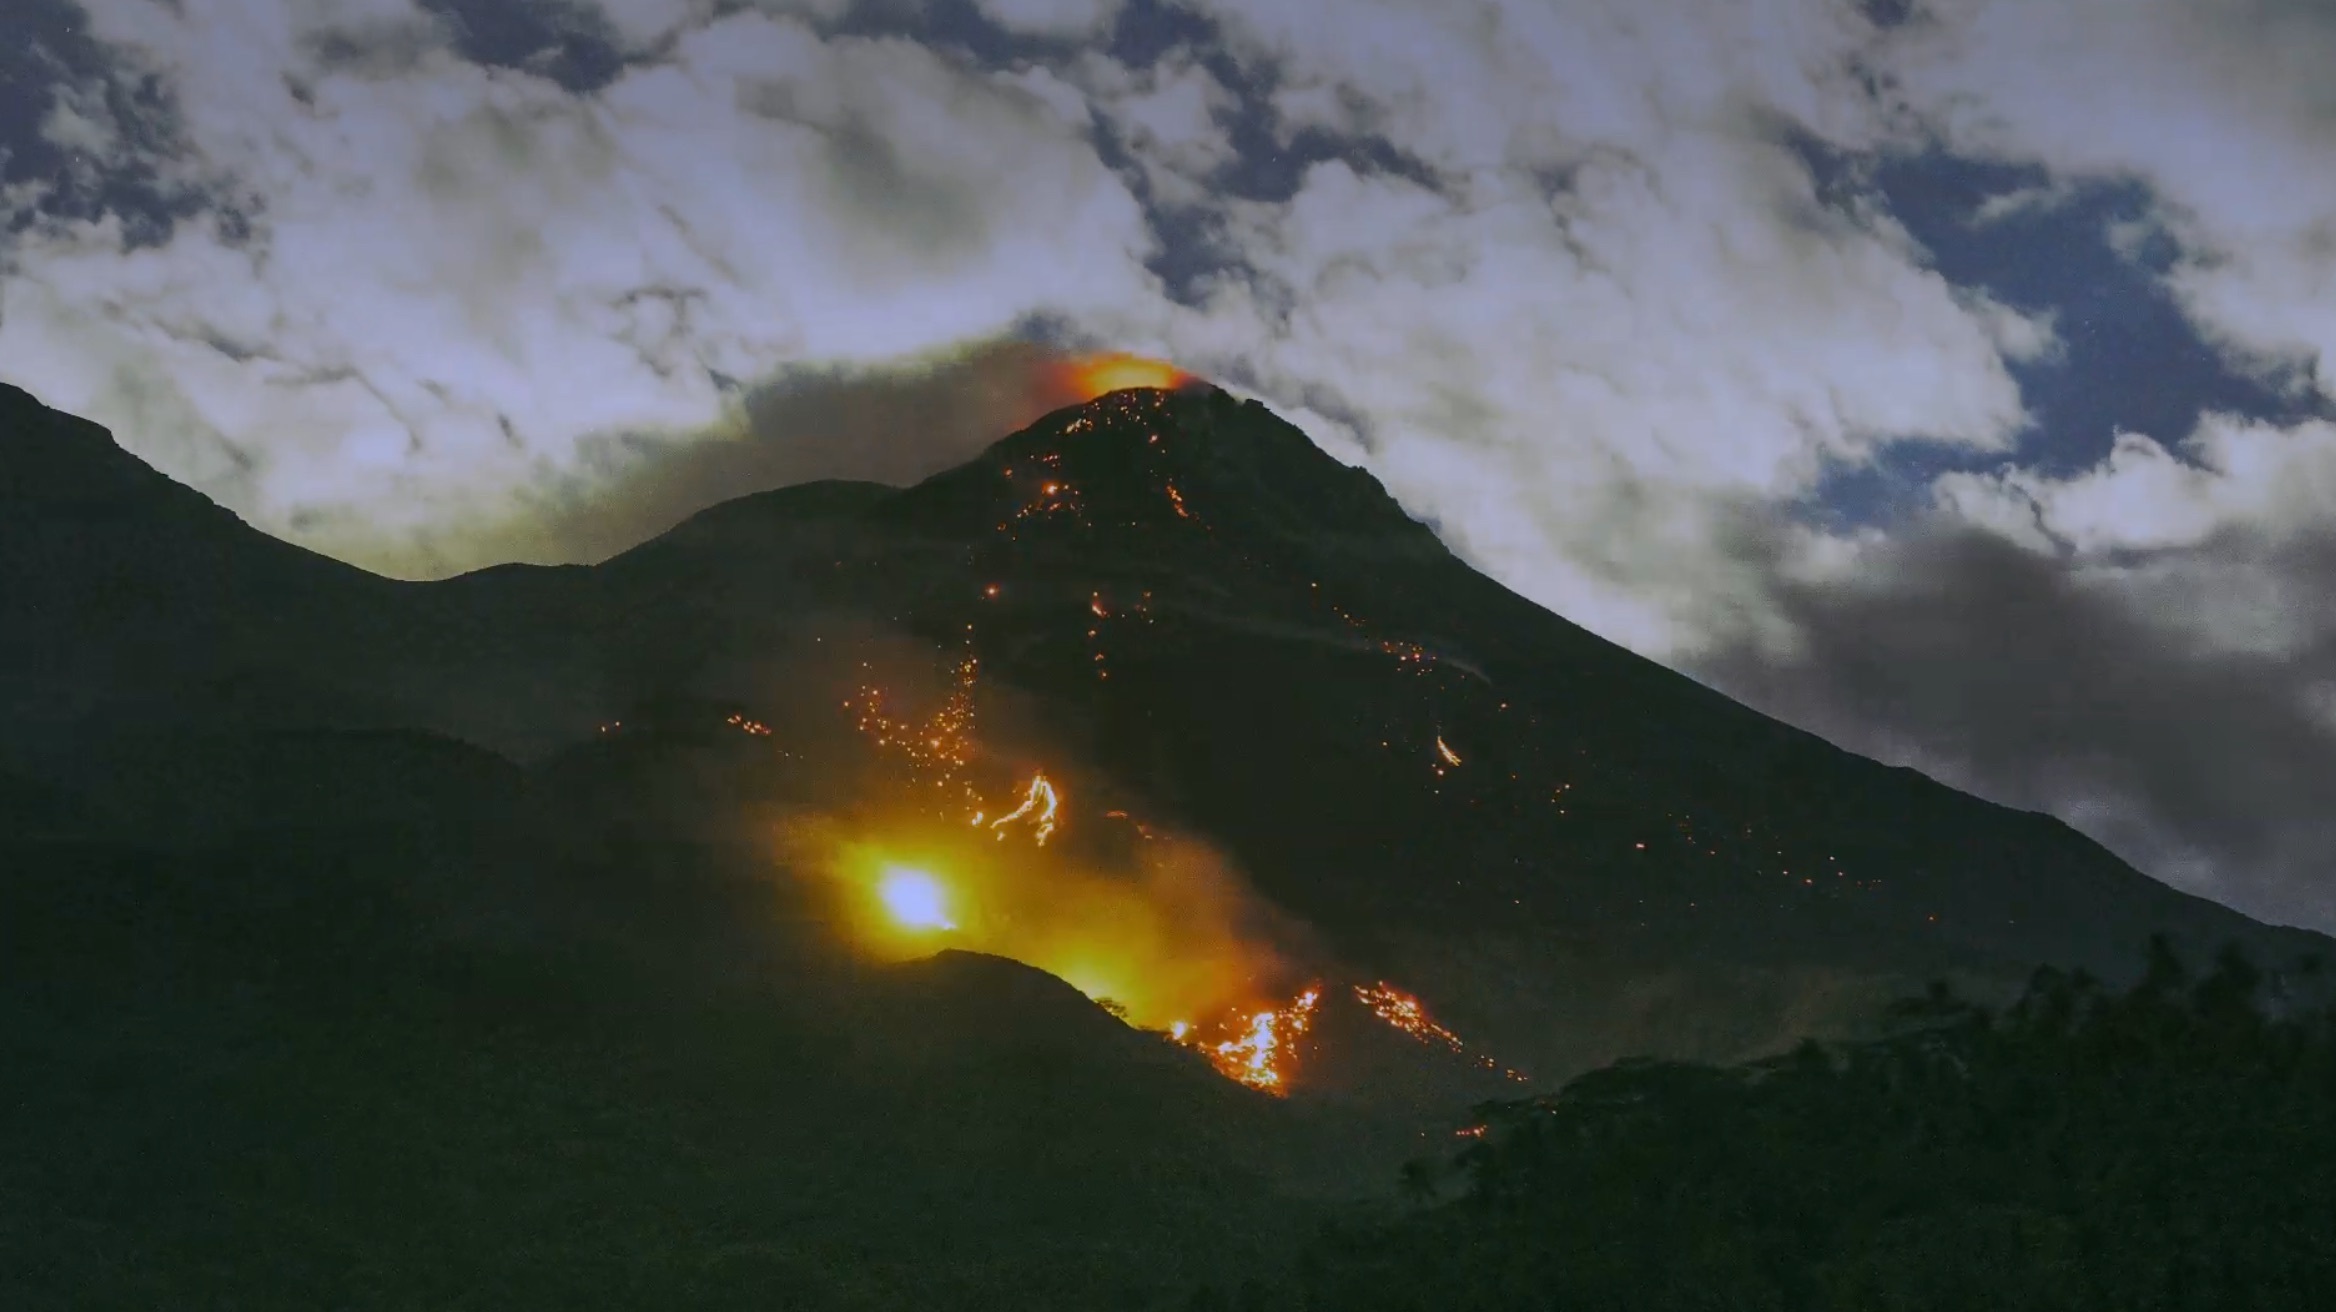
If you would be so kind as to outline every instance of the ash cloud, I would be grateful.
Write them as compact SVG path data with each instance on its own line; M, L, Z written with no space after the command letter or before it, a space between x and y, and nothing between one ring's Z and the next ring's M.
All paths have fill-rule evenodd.
M2325 785L2336 773L2336 631L2324 629L2290 648L2268 651L2204 644L2169 631L2160 611L2119 594L2119 581L1944 514L1859 554L1853 573L1779 586L1776 598L1799 638L1791 656L1740 649L1698 662L1696 671L1716 687L1859 752L1908 766L2007 805L2056 813L2145 871L2268 920L2323 928L2336 924L2327 860L2336 845ZM2325 579L2336 562L2336 535L2276 544L2233 530L2213 548L2289 578Z
M522 512L498 524L472 526L432 555L441 560L524 560L547 563L601 560L635 546L709 506L762 491L821 480L851 480L906 486L972 458L991 444L1055 409L1085 399L1068 384L1066 353L1036 342L1009 337L926 361L866 369L802 369L743 392L726 423L709 433L643 433L593 437L579 444L577 470L530 493Z

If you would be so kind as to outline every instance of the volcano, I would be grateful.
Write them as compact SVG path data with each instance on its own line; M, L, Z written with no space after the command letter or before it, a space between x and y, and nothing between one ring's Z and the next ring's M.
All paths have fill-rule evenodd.
M432 584L385 580L275 540L125 454L102 430L0 387L0 1103L0 1269L30 1272L19 1306L222 1301L304 1307L372 1287L384 1300L791 1306L1163 1306L1192 1274L1263 1258L1323 1200L1359 1192L1514 1076L1543 1086L1628 1055L1741 1059L1870 1023L1882 1003L1936 977L2007 990L2043 963L2125 977L2152 933L2199 954L2231 942L2278 968L2328 947L2154 882L2067 827L1850 754L1591 635L1470 569L1366 472L1340 464L1259 404L1200 385L1124 389L1058 412L916 487L820 482L734 499L594 567L504 566ZM1082 983L1075 906L1153 909L1146 942L1172 960L1198 913L1154 896L1184 877L1146 854L1183 842L1239 890L1204 907L1225 950L1226 1044L1300 988L1315 989L1286 1097L1262 1096L1124 986ZM943 877L912 885L919 920L873 957L778 832L880 813L888 841L912 811L1020 884L984 940ZM1039 769L1063 789L1047 830L996 824ZM1029 873L1052 864L1154 881L1058 897Z

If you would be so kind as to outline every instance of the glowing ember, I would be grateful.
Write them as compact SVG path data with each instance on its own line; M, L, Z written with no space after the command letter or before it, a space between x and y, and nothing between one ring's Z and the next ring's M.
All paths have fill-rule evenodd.
M1142 839L1152 841L1156 836L1153 830L1142 822L1135 819L1125 810L1111 810L1104 813L1107 818L1126 820Z
M978 672L978 659L967 653L955 668L954 686L941 706L920 725L890 716L885 710L885 693L875 686L864 686L844 707L857 710L857 728L881 749L897 749L908 759L912 772L938 789L960 782L960 775L975 754L973 692Z
M1027 786L1021 804L1013 811L992 821L989 827L996 831L1011 823L1026 819L1030 819L1036 844L1043 847L1056 827L1059 796L1053 784L1042 774L1035 774ZM1001 831L997 836L1002 841L1006 835Z
M1087 852L1050 841L1069 818L1070 796L1043 772L1025 775L1005 794L988 794L974 728L975 662L969 653L957 666L958 684L932 714L899 710L885 691L866 685L844 705L881 755L909 768L887 786L909 796L886 796L846 815L797 818L785 825L779 841L791 861L824 867L837 882L842 918L859 951L896 960L949 945L1007 957L1049 972L1134 1024L1199 1053L1223 1076L1266 1092L1283 1093L1323 992L1317 987L1284 1004L1258 999L1254 983L1287 969L1270 938L1256 928L1246 884L1206 847L1154 832L1122 811L1113 816L1149 842ZM1148 610L1143 598L1112 599L1091 591L1089 610L1140 619ZM1002 842L1027 833L1029 845ZM948 785L938 796L926 784Z
M1079 360L1068 365L1065 380L1072 389L1089 399L1127 388L1174 389L1192 381L1192 376L1168 362L1128 354L1112 353Z
M1446 742L1439 734L1434 741L1438 754L1448 765L1456 767L1462 763L1462 759Z
M1457 1054L1465 1049L1457 1035L1431 1020L1419 999L1382 981L1372 986L1353 986L1354 996L1388 1025L1424 1043L1440 1044Z
M1455 1054L1466 1054L1465 1045L1457 1035L1434 1021L1420 1000L1384 981L1368 986L1352 986L1355 998L1392 1028L1422 1043L1443 1047ZM1488 1056L1479 1055L1474 1060L1476 1065L1514 1082L1528 1082L1528 1077Z
M885 871L877 884L877 896L893 919L902 927L914 930L953 930L958 927L947 915L947 894L937 879L924 871L893 866Z
M1171 1037L1201 1051L1223 1075L1249 1087L1278 1095L1287 1094L1295 1043L1309 1029L1320 998L1320 986L1312 986L1283 1007L1235 1015L1219 1027L1219 1033L1228 1032L1233 1036L1214 1043L1198 1036L1191 1027L1180 1021L1170 1029Z
M1436 657L1425 648L1415 643L1391 640L1384 640L1379 645L1382 651L1395 657L1403 667L1416 673L1425 674L1432 671L1436 664Z

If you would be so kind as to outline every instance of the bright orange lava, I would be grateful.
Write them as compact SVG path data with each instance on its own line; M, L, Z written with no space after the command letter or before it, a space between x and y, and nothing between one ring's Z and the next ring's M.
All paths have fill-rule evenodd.
M1227 1036L1221 1039L1202 1035L1186 1022L1177 1021L1167 1031L1175 1041L1196 1049L1206 1056L1221 1074L1244 1085L1279 1096L1287 1094L1296 1041L1309 1030L1322 993L1319 985L1311 986L1282 1007L1235 1013L1219 1023L1215 1032Z
M1168 389L1178 388L1195 380L1192 375L1168 362L1122 353L1111 353L1084 358L1066 363L1064 382L1083 399L1092 399L1120 389L1140 387Z

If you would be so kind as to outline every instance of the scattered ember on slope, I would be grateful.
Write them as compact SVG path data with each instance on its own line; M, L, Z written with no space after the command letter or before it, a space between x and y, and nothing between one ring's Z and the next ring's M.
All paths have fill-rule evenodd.
M901 752L920 781L944 790L954 783L970 793L971 785L961 777L975 755L973 693L978 680L979 660L968 651L953 669L953 686L940 707L919 724L887 714L884 690L872 685L863 686L844 708L857 711L856 729L871 738L877 748Z
M1466 1054L1466 1046L1458 1036L1432 1019L1420 999L1383 980L1369 986L1355 985L1352 990L1357 1000L1390 1027L1424 1044L1443 1047L1455 1055ZM1499 1063L1489 1056L1475 1057L1476 1066L1499 1073L1513 1082L1527 1082L1528 1077Z
M1244 1085L1280 1096L1286 1095L1294 1070L1296 1041L1309 1030L1321 997L1321 987L1315 984L1281 1007L1238 1013L1219 1023L1211 1035L1203 1036L1186 1022L1178 1021L1168 1031L1173 1039L1202 1053L1226 1077Z
M1405 641L1383 640L1378 644L1382 652L1395 656L1402 666L1417 673L1425 674L1431 671L1436 663L1436 657L1419 644Z
M1424 1043L1440 1043L1454 1053L1464 1052L1464 1045L1457 1035L1433 1021L1427 1014L1420 1000L1383 981L1371 986L1353 985L1353 992L1357 1000L1390 1026Z

